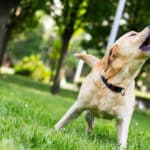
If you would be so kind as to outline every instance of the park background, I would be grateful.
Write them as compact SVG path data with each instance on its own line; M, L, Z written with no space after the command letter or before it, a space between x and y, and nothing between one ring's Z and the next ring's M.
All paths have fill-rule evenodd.
M0 73L0 149L65 149L82 149L113 149L117 147L116 140L115 120L110 121L101 119L96 121L96 126L92 135L87 136L84 130L85 126L82 116L61 132L57 133L52 129L55 124L76 99L79 88L85 76L89 73L91 68L87 65L83 64L81 75L76 81L75 77L79 62L72 54L85 51L86 52L100 58L105 54L110 32L112 28L119 1L117 0L64 0L38 0L34 1L30 0L0 0L0 64L1 68ZM148 60L145 64L140 74L136 80L136 88L137 106L132 121L130 129L128 149L146 150L150 149L150 87L150 61ZM119 24L119 28L117 37L131 30L140 31L150 24L150 2L147 0L140 1L132 0L125 0L125 7ZM88 144L88 148L84 147Z

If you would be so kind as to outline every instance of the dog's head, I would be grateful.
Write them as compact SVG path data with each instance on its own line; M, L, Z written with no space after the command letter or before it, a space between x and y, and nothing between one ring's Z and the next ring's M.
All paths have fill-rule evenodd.
M120 37L112 46L108 52L102 59L101 61L97 58L91 55L83 54L76 54L75 56L83 60L92 66L98 69L101 68L103 76L104 74L106 78L109 79L113 78L117 74L119 74L123 76L127 76L127 74L130 76L137 75L138 71L139 71L141 66L143 65L146 60L146 59L150 58L150 26L148 27L147 27L143 30L141 32L137 32L133 31L127 33Z
M134 57L144 59L150 58L150 26L147 27L143 30L140 32L131 31L125 34L118 39L112 47L113 50L114 48L115 46L118 50L119 55L120 55L124 57L129 57L127 58ZM114 51L118 51L116 50L114 50Z
M144 63L146 59L150 58L150 26L148 27L147 27L143 30L141 32L137 32L133 31L127 33L120 37L112 46L108 52L108 54L104 57L103 62L104 70L106 77L110 79L111 78L117 74L121 74L121 72L124 74L129 73L127 74L133 75L137 72Z

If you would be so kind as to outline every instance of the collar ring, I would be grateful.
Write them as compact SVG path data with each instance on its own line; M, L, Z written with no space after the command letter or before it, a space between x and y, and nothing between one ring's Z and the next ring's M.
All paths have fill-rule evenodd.
M125 91L124 87L121 91L121 95L124 96L125 95Z

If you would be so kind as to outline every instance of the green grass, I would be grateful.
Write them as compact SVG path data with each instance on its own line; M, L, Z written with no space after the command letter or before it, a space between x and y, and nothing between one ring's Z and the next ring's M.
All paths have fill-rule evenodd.
M72 104L76 100L77 93L69 91L62 90L59 95L52 96L49 92L49 86L38 82L34 82L29 79L24 78L15 76L10 76L2 75L0 78L0 150L20 150L24 149L45 150L107 150L114 150L118 149L116 135L115 120L110 120L96 119L96 125L92 134L88 136L85 131L85 124L83 116L81 116L62 130L61 132L56 132L53 128L55 124ZM150 113L148 112L135 111L130 128L128 143L128 150L150 150Z

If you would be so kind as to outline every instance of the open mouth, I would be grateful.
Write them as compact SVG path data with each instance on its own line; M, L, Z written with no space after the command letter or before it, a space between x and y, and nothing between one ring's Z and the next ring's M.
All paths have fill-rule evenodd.
M146 39L142 44L140 47L140 48L142 51L146 51L150 50L150 33L149 35Z

